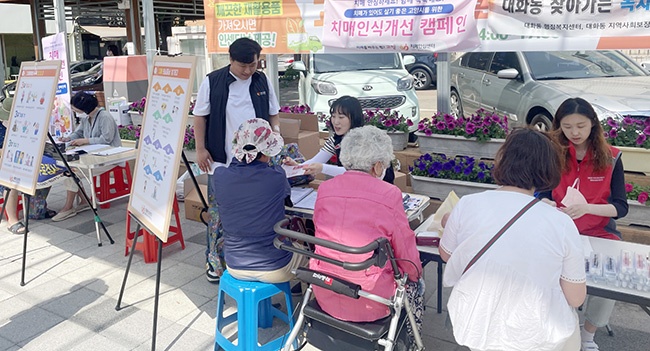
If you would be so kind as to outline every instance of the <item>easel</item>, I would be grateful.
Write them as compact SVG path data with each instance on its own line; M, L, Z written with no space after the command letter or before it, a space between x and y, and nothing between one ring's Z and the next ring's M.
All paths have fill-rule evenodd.
M49 139L57 153L63 162L65 166L66 170L64 174L69 177L72 177L79 190L82 194L85 200L89 205L94 214L94 221L100 225L109 240L111 244L114 244L114 240L113 240L104 224L100 218L97 211L89 197L86 192L81 181L76 173L72 169L67 160L65 156L62 152L56 145L56 143L52 136L48 131L47 135ZM98 246L102 247L102 242L98 241ZM92 178L90 181L94 181Z
M28 228L29 226L28 220L29 218L30 196L28 195L22 194L23 198L23 210L24 214L25 230L23 244L22 266L21 273L21 280L20 285L25 287L25 276L26 260L27 236L29 232ZM2 222L11 190L11 188L7 188L4 197L4 201L0 215L0 223Z
M157 257L156 280L154 300L153 325L152 336L152 351L155 351L157 328L158 305L159 297L161 268L163 241L158 237L156 237L158 249ZM136 222L135 236L133 240L123 280L119 295L115 309L117 311L121 311L121 303L134 253L136 251L137 237L143 227L146 230L148 230L146 226L141 223L139 219L131 214L128 215ZM207 211L208 205L199 187L198 183L184 152L182 152L181 155L184 163L189 173L196 190L203 205L200 216L202 222L208 227L208 223L203 219L203 213Z

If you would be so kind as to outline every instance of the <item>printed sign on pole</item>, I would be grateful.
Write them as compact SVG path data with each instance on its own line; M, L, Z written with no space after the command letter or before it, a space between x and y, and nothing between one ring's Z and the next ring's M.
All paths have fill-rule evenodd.
M45 143L57 84L61 67L61 61L56 60L52 61L32 62L22 62L6 133L2 157L0 163L0 184L32 196L35 192Z
M52 113L52 117L49 130L52 136L56 138L64 137L72 133L73 129L72 122L72 113L70 101L71 97L67 52L67 45L64 33L57 34L42 38L43 53L45 60L61 60L61 66Z
M150 79L140 139L128 209L150 232L166 243L168 237L178 170L182 152L190 100L195 71L196 57L177 57L173 58L156 56L153 63L153 73Z

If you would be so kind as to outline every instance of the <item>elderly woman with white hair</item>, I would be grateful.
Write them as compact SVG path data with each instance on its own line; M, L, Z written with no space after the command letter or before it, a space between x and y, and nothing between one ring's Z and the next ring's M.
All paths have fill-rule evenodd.
M346 170L344 173L324 182L319 186L314 215L316 237L350 246L363 246L380 237L386 237L392 245L400 270L408 275L407 293L420 330L423 307L422 288L418 289L418 281L422 274L422 267L413 232L410 228L403 206L401 192L397 187L381 180L393 157L393 151L390 139L386 133L373 126L365 126L350 130L342 142L340 155L341 161ZM321 308L333 317L343 320L357 322L368 322L380 319L390 315L386 305L362 298L357 301L345 296L314 286L314 294ZM391 264L380 268L374 266L363 271L354 272L313 258L310 262L310 268L325 272L359 284L367 291L388 298L396 290ZM359 261L358 255L351 256L317 246L316 253L339 260Z

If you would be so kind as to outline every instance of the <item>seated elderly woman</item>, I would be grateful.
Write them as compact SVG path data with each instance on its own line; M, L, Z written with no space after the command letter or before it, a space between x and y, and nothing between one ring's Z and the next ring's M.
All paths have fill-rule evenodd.
M69 136L60 139L60 141L68 142L72 146L80 146L90 144L104 144L117 147L121 145L121 141L118 128L112 116L103 108L99 106L97 98L93 95L85 92L79 92L72 97L71 102L72 109L80 120L78 128ZM65 180L67 196L64 206L57 215L52 218L53 221L62 221L90 208L89 204L83 199L81 192L72 178L68 176ZM114 166L108 166L104 168L93 170L96 176L107 171ZM78 198L78 203L75 208L75 198Z
M392 245L400 270L408 275L407 294L415 315L417 324L420 330L423 307L422 289L418 289L418 281L422 273L421 261L416 245L414 232L410 229L406 214L403 207L402 194L398 187L381 180L393 157L393 150L389 135L373 126L365 126L350 130L342 142L340 157L346 172L323 183L319 186L314 215L316 237L350 246L363 246L380 237L386 237ZM343 320L357 322L366 322L378 320L389 315L389 310L385 305L366 299L355 300L328 290L314 286L314 294L321 308L333 317ZM381 268L374 266L363 271L353 272L319 260L310 260L310 268L328 273L349 281L360 284L363 290L388 298L395 290L396 286L391 265L387 264ZM316 246L316 253L340 260L361 261L360 255L349 255Z
M220 185L216 187L215 196L224 233L224 255L228 271L233 277L242 280L276 283L290 281L293 277L291 271L304 263L304 256L275 248L272 242L276 236L273 228L276 223L284 218L284 201L291 193L290 187L283 169L279 166L269 166L270 157L277 155L282 150L283 140L279 133L273 132L268 122L262 119L254 118L244 122L235 133L233 148L234 157L229 167L218 167L214 172L215 182Z

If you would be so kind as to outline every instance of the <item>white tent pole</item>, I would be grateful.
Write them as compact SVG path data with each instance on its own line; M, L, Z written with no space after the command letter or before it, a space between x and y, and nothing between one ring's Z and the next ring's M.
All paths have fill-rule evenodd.
M449 58L450 56L448 52L438 52L436 63L437 67L437 108L438 112L445 113L450 113L451 109L450 104L450 79Z
M277 54L266 54L266 70L269 80L272 82L275 93L279 100L280 95L279 90L279 80L278 67Z
M146 35L145 36L145 46L147 59L147 63L149 78L151 78L153 66L153 58L157 52L156 33L154 14L153 0L142 0L143 8L144 26Z

